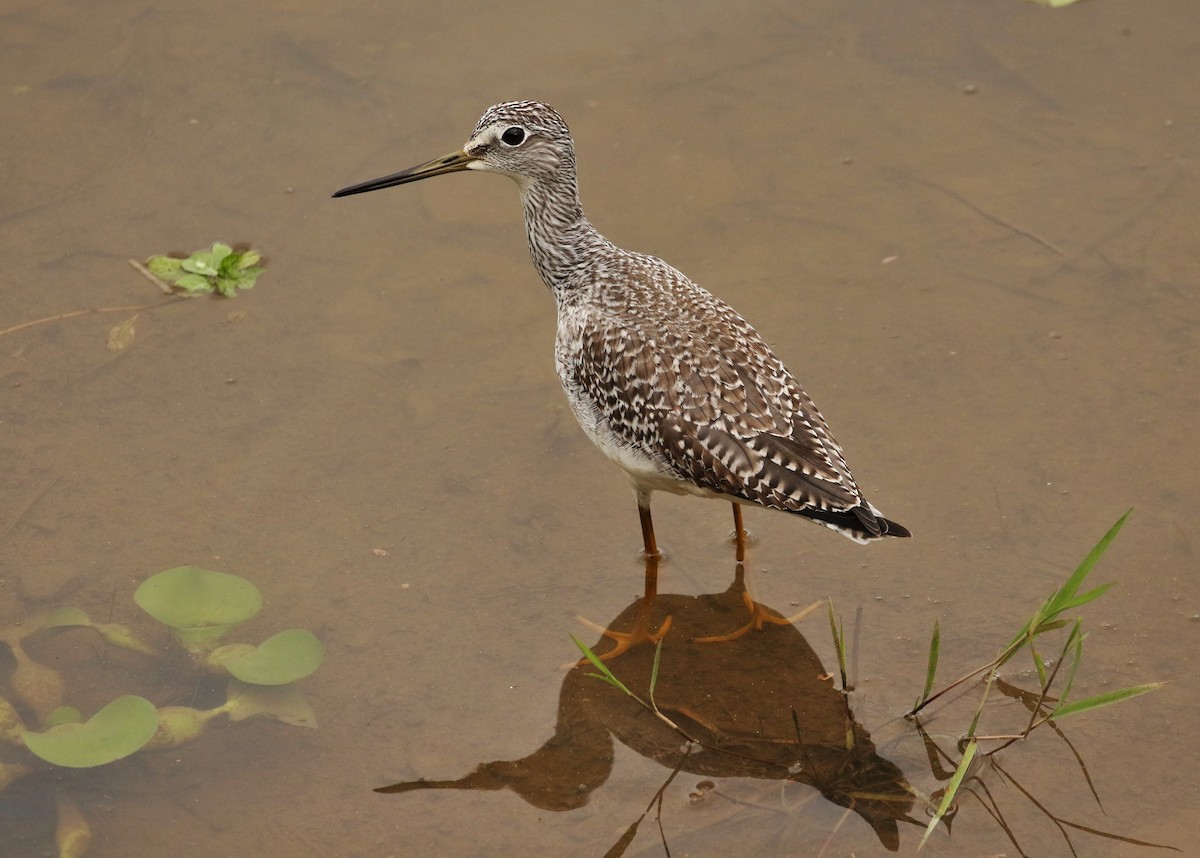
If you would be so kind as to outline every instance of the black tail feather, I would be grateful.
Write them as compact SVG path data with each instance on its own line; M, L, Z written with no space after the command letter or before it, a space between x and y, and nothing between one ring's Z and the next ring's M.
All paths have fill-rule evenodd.
M875 514L863 503L851 509L844 511L802 510L800 514L826 526L837 530L853 539L863 541L886 537L911 538L911 533L908 529L896 522Z

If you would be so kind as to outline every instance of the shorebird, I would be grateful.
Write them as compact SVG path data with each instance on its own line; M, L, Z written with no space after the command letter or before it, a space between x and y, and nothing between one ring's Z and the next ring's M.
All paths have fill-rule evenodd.
M828 426L811 399L753 327L725 303L659 258L618 248L602 236L585 217L579 198L574 146L567 124L553 108L535 100L497 103L484 113L462 149L403 171L344 188L334 198L396 186L447 173L469 170L506 174L519 185L532 262L557 303L556 368L571 409L588 438L627 473L636 493L646 558L659 557L650 510L653 491L723 498L732 501L738 562L744 560L745 536L740 505L753 504L798 515L862 543L884 537L910 537L908 529L884 517L861 493Z

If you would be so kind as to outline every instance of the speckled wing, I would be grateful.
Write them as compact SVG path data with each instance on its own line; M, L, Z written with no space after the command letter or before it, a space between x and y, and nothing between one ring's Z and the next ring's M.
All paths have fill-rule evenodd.
M862 497L837 444L812 401L754 329L730 307L664 264L661 269L637 271L641 282L653 281L653 288L611 307L583 329L576 377L609 430L628 445L651 457L682 482L772 508L802 515L858 541L908 532L883 517Z

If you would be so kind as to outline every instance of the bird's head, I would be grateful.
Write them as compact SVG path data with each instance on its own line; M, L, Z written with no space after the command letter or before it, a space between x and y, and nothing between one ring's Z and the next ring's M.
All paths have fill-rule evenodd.
M574 167L573 145L568 127L559 114L549 105L534 101L515 101L493 105L483 114L463 149L396 173L336 191L334 197L346 196L403 184L446 173L470 170L495 172L510 176L524 189L540 181L548 181L567 170L573 179Z

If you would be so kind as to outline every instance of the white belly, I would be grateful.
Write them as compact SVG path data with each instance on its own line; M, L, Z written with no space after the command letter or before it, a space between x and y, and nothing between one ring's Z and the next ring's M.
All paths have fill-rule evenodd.
M634 485L635 491L642 492L662 491L680 495L693 495L712 498L722 496L678 477L667 467L646 451L631 445L613 433L602 420L598 420L593 410L567 392L573 411L586 436L611 460L621 467Z
M565 394L573 413L587 437L610 459L622 468L640 494L654 491L715 497L717 494L678 477L652 450L630 442L627 435L619 435L613 431L588 392L576 383L572 365L580 336L572 330L582 323L581 319L562 316L560 307L559 327L555 353L555 364Z

